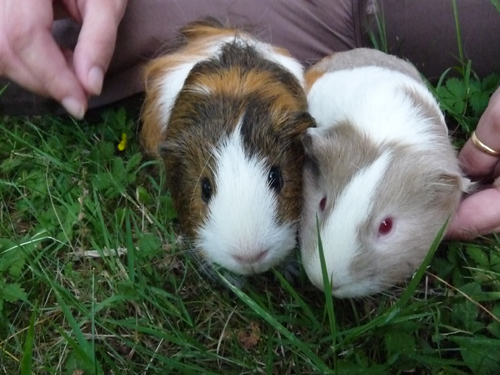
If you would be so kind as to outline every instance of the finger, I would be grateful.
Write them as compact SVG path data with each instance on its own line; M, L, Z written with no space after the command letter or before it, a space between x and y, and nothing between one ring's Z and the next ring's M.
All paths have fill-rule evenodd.
M88 94L98 95L101 91L105 72L106 72L112 57L116 40L118 26L124 14L126 1L121 0L115 1L87 0L80 12L83 21L82 27L74 53L74 68L80 83L84 88Z
M2 12L3 18L0 48L1 52L0 61L0 74L4 75L28 89L45 96L50 96L62 103L65 108L76 117L82 117L86 107L86 98L83 90L52 36L51 30L53 21L52 0L24 1L20 3L3 3Z
M32 70L30 70L20 58L16 55L11 54L8 59L9 63L2 74L8 77L13 81L32 92L45 96L50 96L42 82L38 77L34 75ZM72 51L63 48L61 51L68 67L72 65Z
M447 231L446 237L450 239L469 240L481 235L500 232L500 188L492 187L473 194L464 199L461 203Z
M14 80L25 87L42 95L49 96L60 102L70 114L77 118L83 118L86 109L87 103L86 95L76 77L68 65L64 56L52 37L50 32L44 30L40 30L31 36L31 42L16 49L15 53L19 62L19 67L10 67L10 72L6 73Z
M486 145L494 150L500 151L500 90L497 90L493 95L486 110L481 117L476 129L476 135L479 140ZM462 149L459 155L459 160L464 171L472 177L476 177L489 175L493 171L499 160L499 157L493 156L488 154L476 147L470 139L469 139Z

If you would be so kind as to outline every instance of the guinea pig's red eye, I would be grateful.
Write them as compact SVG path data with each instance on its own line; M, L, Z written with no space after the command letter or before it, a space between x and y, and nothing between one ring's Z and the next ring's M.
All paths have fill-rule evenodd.
M323 212L326 206L327 198L325 197L323 197L320 202L319 205L320 211Z
M389 218L386 218L380 223L378 233L379 231L379 235L387 235L391 231L393 226L393 222L392 218L388 217Z

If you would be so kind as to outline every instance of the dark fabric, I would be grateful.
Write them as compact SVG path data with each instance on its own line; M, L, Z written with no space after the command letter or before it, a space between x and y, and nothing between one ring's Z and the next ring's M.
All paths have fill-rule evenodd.
M176 37L178 30L188 22L211 16L216 18L229 25L246 29L261 39L286 48L304 63L313 63L330 52L355 48L361 45L360 5L364 0L211 0L130 0L119 30L115 53L106 77L101 96L90 100L90 107L93 108L117 101L142 91L143 87L141 71L144 62L166 51ZM62 109L49 99L40 98L12 84L0 98L0 113L9 114L21 113L30 114L59 111L63 113ZM53 31L60 44L72 47L76 42L79 28L70 22L62 20L56 22ZM0 81L0 89L6 83Z
M407 58L430 80L438 78L447 68L460 66L458 45L452 0L379 0L380 12L384 16L390 53ZM472 59L472 68L481 78L493 72L500 73L500 13L489 0L457 0L458 17L465 60Z
M143 90L142 69L144 62L169 50L180 28L187 23L208 16L215 17L229 25L246 29L261 39L287 49L306 66L333 52L364 46L371 46L366 29L377 31L373 16L376 11L375 0L155 0L130 0L123 20L120 26L114 56L106 76L101 96L90 99L90 108L95 108L127 98ZM428 77L437 77L446 69L459 63L455 58L458 54L454 21L451 0L380 0L379 15L384 15L390 52L408 58ZM499 40L500 30L500 15L488 0L457 0L466 57L473 59L473 69L481 75L494 71L500 72ZM14 114L65 113L53 100L37 97L11 83L0 99L0 114ZM79 27L63 19L56 22L53 32L60 44L69 47L76 43ZM7 82L0 80L0 88Z

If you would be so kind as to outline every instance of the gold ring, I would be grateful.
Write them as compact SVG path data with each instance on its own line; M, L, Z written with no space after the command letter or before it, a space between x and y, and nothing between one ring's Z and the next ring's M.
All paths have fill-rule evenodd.
M489 147L479 140L474 131L471 136L471 140L474 145L480 150L487 154L495 157L500 156L500 152L493 149Z

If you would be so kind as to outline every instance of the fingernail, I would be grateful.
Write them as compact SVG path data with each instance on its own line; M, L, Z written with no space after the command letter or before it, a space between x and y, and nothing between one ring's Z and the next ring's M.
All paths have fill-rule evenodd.
M94 95L98 95L101 93L103 82L104 77L104 73L102 69L97 66L93 66L90 70L88 74L88 84L90 89Z
M78 119L83 119L85 111L83 106L79 101L72 97L65 97L61 102L62 106L66 109L66 111L74 117Z

